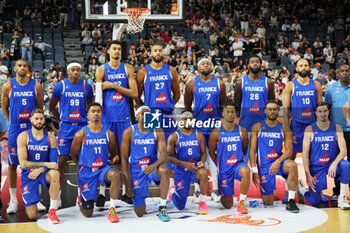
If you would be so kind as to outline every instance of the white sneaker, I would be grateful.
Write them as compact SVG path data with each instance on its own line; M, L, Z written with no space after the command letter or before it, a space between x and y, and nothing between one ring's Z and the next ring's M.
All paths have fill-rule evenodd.
M338 207L344 210L350 210L350 206L347 200L346 201L346 197L345 195L343 196L339 196L338 199Z
M60 198L57 200L57 206L56 210L62 207L62 202Z
M43 212L46 211L46 207L40 202L37 203L37 208L39 212Z
M200 197L199 199L200 191L195 191L193 195L192 203L197 204L201 203L200 202Z
M17 212L18 208L18 201L16 200L11 200L10 199L9 206L6 211L7 214L15 214Z
M211 198L214 202L219 203L221 199L220 194L219 196L218 190L213 190L211 193Z

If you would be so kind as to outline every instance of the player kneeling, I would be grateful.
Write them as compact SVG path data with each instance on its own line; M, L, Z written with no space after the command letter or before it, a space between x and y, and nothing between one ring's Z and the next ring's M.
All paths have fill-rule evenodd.
M298 189L313 206L316 206L323 202L322 194L322 190L327 189L327 174L329 177L340 181L341 185L340 190L340 194L338 198L338 208L349 210L350 206L346 199L346 194L350 176L350 162L344 160L347 153L346 144L343 134L342 128L337 124L329 120L330 107L327 103L321 102L316 105L316 122L312 124L305 129L303 144L303 163L305 171L306 180L310 190L306 190L301 181L298 184Z
M108 220L113 223L120 221L116 213L115 207L119 196L121 186L120 179L119 170L110 165L109 158L110 153L110 160L116 156L116 142L115 135L101 124L102 108L99 103L90 103L87 108L87 115L89 120L89 124L76 133L73 140L71 150L71 155L73 159L78 166L79 170L78 177L81 204L79 205L81 211L85 217L91 217L93 213L94 201L97 197L97 187L99 182L109 187L110 197L110 206L108 212Z
M296 204L295 199L295 195L297 187L298 173L296 163L290 159L293 153L292 148L292 131L286 126L277 121L278 113L278 105L276 101L270 100L265 105L266 120L256 123L252 128L250 144L250 161L252 168L254 186L260 186L263 203L268 206L273 205L274 200L274 196L273 192L276 188L276 175L280 175L287 179L288 189L288 201L285 209L294 213L298 213L299 209ZM285 153L282 153L283 142L285 146ZM256 167L257 161L259 169Z
M200 182L199 209L199 214L208 214L208 210L206 205L205 198L207 194L208 182L208 174L204 164L206 160L206 151L204 141L204 137L202 133L193 129L191 123L193 119L193 114L186 110L181 116L182 128L169 136L167 149L168 157L168 161L172 164L176 165L174 170L175 190L173 194L171 194L172 200L175 206L180 210L184 208L186 204L191 181L195 183Z
M39 187L40 184L45 187L49 187L50 205L48 217L50 222L56 224L60 222L56 215L57 199L60 185L59 182L59 176L57 160L58 153L57 150L57 142L55 136L49 133L43 129L45 119L44 112L38 108L32 111L30 119L32 125L32 129L22 132L17 138L19 162L22 169L21 175L22 185L21 184L23 199L27 215L30 220L37 220L37 204L40 200Z
M232 100L229 99L224 102L222 113L223 118L221 127L213 129L209 138L209 151L211 158L216 164L218 168L218 177L219 189L222 193L221 202L224 207L228 209L233 206L234 182L235 179L240 181L240 199L237 210L240 214L247 214L248 210L246 207L245 202L250 183L250 170L247 164L244 160L243 150L246 150L248 145L248 133L246 129L235 124L236 111L237 107Z

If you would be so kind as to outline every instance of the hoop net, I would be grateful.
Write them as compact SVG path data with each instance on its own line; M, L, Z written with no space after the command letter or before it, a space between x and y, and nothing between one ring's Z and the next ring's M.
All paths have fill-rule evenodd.
M128 34L133 34L141 32L143 29L144 22L148 15L150 15L151 11L150 9L146 8L127 8L122 11L128 15L128 24L126 29Z

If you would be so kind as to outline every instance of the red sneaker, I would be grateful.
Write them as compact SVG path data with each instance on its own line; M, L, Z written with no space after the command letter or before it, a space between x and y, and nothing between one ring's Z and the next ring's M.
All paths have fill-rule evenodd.
M248 209L247 209L244 201L242 200L241 200L238 205L237 210L239 213L244 214L248 214Z
M120 222L119 221L119 217L117 215L114 207L110 207L108 213L108 220L112 223Z
M57 224L61 222L60 221L56 215L56 210L52 208L52 209L49 210L48 217L49 222L53 224Z

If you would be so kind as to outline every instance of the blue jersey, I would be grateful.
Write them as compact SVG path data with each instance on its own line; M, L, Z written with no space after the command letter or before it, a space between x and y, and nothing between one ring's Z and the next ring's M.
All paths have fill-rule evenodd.
M102 121L107 122L122 122L131 120L129 104L128 97L119 92L114 89L108 89L103 91L103 108ZM121 87L128 88L128 80L126 67L126 63L120 63L120 65L117 69L113 69L107 62L104 65L105 76L104 81L115 83Z
M176 133L178 137L178 138L176 146L176 156L178 160L196 164L200 159L200 144L196 130L192 130L194 131L189 135L187 135L178 130ZM184 172L186 171L184 167L180 166L175 166L175 172Z
M48 133L45 129L44 132L44 136L42 139L38 140L34 137L32 133L32 129L31 129L27 131L28 135L27 146L26 145L27 153L27 160L33 162L50 162L50 158L49 154L50 148L50 142ZM31 169L22 169L22 174L24 175L28 175L31 171Z
M132 137L131 141L130 150L129 162L131 165L131 172L134 173L141 172L142 169L149 165L150 165L156 161L158 152L157 147L157 142L156 133L153 129L149 129L147 133L142 133L138 128L137 123L131 126L133 131L132 133Z
M81 167L96 169L103 167L110 164L108 160L109 156L109 152L108 147L109 144L108 129L104 127L97 133L93 132L86 126L82 128L84 132L84 137L79 156L79 160L78 164L80 168Z
M241 133L240 127L236 124L235 127L232 131L225 130L222 125L219 130L219 138L217 144L217 148L216 152L217 156L217 165L220 174L233 174L235 165L240 163L244 160L243 147L243 139Z
M315 109L317 102L317 98L316 81L310 79L310 83L306 85L302 85L295 79L291 82L293 82L293 89L291 97L291 110L290 112L292 120L302 123L310 124L316 121L315 114Z
M75 84L70 83L68 78L58 83L54 88L53 92L52 97L59 99L60 120L65 122L82 124L88 121L86 113L86 99L93 99L93 91L92 86L88 84L83 80L79 80L79 83Z
M175 105L172 96L172 77L170 68L167 64L163 64L162 68L158 70L153 69L150 65L145 66L145 70L146 74L144 81L144 103L151 108L151 110L155 109L159 109L165 112L172 112Z
M264 174L269 171L270 166L282 155L282 150L284 137L282 125L279 121L274 127L268 126L265 121L261 121L261 129L258 135L258 153L257 151L258 161L259 173Z
M28 83L25 85L20 85L17 81L15 77L10 79L11 87L11 91L9 97L9 122L10 126L13 126L23 128L30 128L31 126L30 119L30 115L33 109L37 109L36 100L37 93L36 92L36 82L34 79L30 78Z
M312 170L322 168L330 165L335 159L339 152L338 144L337 139L337 135L336 124L331 121L328 129L324 131L319 128L316 123L311 124L314 135L313 136L311 142L309 154L310 167Z
M221 118L221 113L219 107L220 87L219 78L213 76L211 80L207 82L202 80L198 76L194 78L194 90L193 97L194 107L193 112L197 120L205 121L209 119L218 120ZM205 134L209 134L213 128L208 127L198 128L198 129Z
M242 99L240 117L240 125L249 130L250 130L252 126L256 123L261 121L265 119L265 115L264 111L265 107L265 104L268 100L268 91L269 93L267 82L267 78L262 75L260 79L256 81L252 81L246 74L242 79Z

